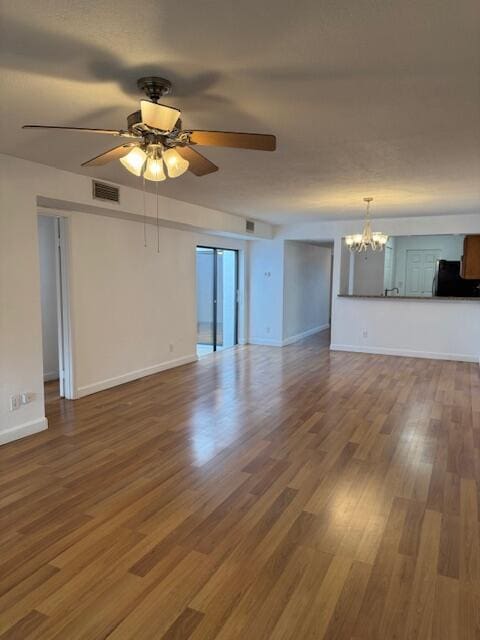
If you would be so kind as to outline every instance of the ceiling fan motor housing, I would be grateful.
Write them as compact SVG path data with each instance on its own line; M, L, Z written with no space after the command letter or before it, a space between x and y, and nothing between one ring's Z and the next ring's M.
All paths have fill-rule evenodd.
M157 102L162 96L170 94L172 91L172 83L167 79L155 76L149 76L147 77L143 77L137 80L137 84L138 88L146 93L150 100Z
M132 113L127 116L127 121L128 129L131 131L133 127L142 123L141 112L140 110L139 110Z
M186 143L177 135L182 126L180 118L176 124L175 129L168 133L163 134L158 132L154 132L149 128L145 126L142 120L142 115L140 109L127 116L127 123L128 131L143 137L145 144L161 142L164 146L173 147L180 143Z

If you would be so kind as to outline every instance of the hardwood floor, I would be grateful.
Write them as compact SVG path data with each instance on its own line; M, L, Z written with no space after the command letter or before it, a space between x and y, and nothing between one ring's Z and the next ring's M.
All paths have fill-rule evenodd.
M73 402L48 399L50 430L0 448L0 524L0 637L20 639L187 639L198 640L269 639L471 639L480 637L480 562L478 481L480 477L480 378L478 365L347 353L329 353L325 334L284 348L243 347Z

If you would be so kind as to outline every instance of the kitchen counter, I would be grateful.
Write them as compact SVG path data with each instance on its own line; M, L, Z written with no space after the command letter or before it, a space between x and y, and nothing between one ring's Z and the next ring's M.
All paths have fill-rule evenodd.
M457 301L480 302L480 296L470 297L457 297L437 296L439 297L431 296L426 297L414 296L395 296L373 295L338 294L338 298L359 299L396 300L404 300L427 301Z

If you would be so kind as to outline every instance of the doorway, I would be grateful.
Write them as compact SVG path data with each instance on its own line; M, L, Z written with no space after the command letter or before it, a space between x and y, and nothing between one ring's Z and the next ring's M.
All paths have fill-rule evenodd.
M68 292L67 219L52 215L38 215L38 239L39 247L41 310L42 322L43 372L46 398L52 399L58 397L73 398L73 389L69 302Z
M198 246L196 250L197 319L197 355L200 357L207 354L235 346L238 342L238 250Z

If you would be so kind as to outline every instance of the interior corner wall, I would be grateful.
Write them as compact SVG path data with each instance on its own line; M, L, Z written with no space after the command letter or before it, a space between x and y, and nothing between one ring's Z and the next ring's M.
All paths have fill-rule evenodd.
M331 249L303 242L286 241L284 251L284 300L283 341L292 341L329 327Z

